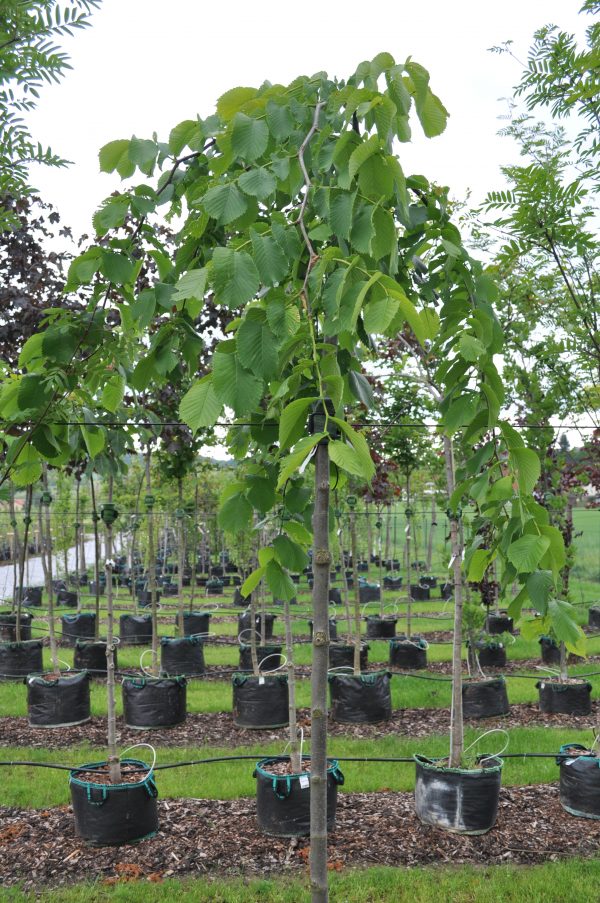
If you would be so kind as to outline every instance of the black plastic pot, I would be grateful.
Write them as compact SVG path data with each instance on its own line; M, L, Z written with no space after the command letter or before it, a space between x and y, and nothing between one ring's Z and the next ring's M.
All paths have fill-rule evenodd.
M394 638L396 631L396 626L398 618L386 616L382 618L378 615L369 615L365 619L367 626L366 635L368 639L387 638Z
M430 590L429 586L418 584L410 584L410 598L414 601L426 601L430 599Z
M93 641L95 637L96 616L95 612L80 612L72 615L61 615L61 621L62 639L65 644L70 646L74 646L77 640L80 639Z
M452 598L454 589L452 584L446 583L440 586L440 596L442 600L447 601Z
M257 651L258 665L269 656L265 663L260 669L264 671L270 671L275 670L281 666L282 645L267 645L263 646L257 646ZM239 665L240 671L252 671L252 663L251 646L241 642L239 649Z
M31 673L43 671L42 640L31 640L26 642L16 643L0 643L0 679L16 679L23 678Z
M243 596L238 588L236 588L233 595L232 602L233 606L241 606L245 607L248 603L248 598Z
M361 604L364 604L368 602L379 602L381 598L381 589L379 585L373 584L360 584L359 589L359 599Z
M553 714L587 715L591 713L591 693L592 685L588 682L583 680L576 683L570 683L564 684L557 680L549 680L545 679L536 683L539 693L539 699L540 711Z
M336 640L338 635L337 630L337 623L335 618L329 618L329 636L330 640ZM313 620L308 620L310 638L312 641L313 633Z
M591 606L588 611L588 625L597 629L600 629L600 606Z
M247 611L238 616L238 634L250 630L252 625L251 612ZM271 639L273 636L273 625L277 615L269 612L265 613L265 639ZM255 615L255 628L261 635L262 617L262 613Z
M568 743L561 746L559 755L556 761L560 768L560 778L559 789L561 806L570 814L579 817L599 820L600 816L600 760L595 754L585 747L577 743Z
M476 718L476 719L509 714L509 704L504 676L487 680L465 680L462 685L463 717L468 718Z
M198 676L205 673L204 648L202 640L194 635L185 637L162 637L160 641L161 657L161 674L168 676L177 676L182 675L187 677Z
M486 620L486 631L490 634L500 634L506 632L513 633L513 619L504 614L496 614L488 613Z
M22 604L28 607L40 607L42 603L42 587L30 587L25 589L24 594L23 602Z
M335 604L342 605L342 598L340 590L334 587L330 587L329 592L329 601L331 604Z
M10 612L0 613L0 642L6 642L11 643L16 642L16 633L17 615ZM26 612L22 612L19 618L21 637L21 641L27 641L31 639L31 629L32 615Z
M336 644L329 645L329 669L345 667L353 668L354 662L354 645L348 644ZM369 646L362 642L360 654L360 664L361 670L366 670L368 661L368 652Z
M69 591L65 589L58 590L56 601L58 605L68 607L77 607L78 598L76 592Z
M476 835L487 833L496 823L503 760L497 757L482 760L480 769L467 769L440 767L424 756L415 755L416 770L415 805L417 815L422 822L453 833Z
M506 648L500 643L487 644L476 642L475 645L477 656L482 667L504 667L507 661Z
M167 581L163 583L161 588L161 592L164 597L173 597L177 596L178 592L178 588L177 584L171 583Z
M310 772L290 775L276 775L269 771L269 766L281 760L276 758L265 758L258 762L254 772L257 782L257 815L259 827L262 832L269 835L286 837L305 836L310 833ZM333 831L337 805L337 787L345 782L336 760L329 760L327 772L327 831ZM311 761L309 757L304 756L303 762Z
M188 637L194 635L207 635L209 631L210 614L208 612L194 611L189 611L184 613L183 618L183 622L184 636ZM180 627L180 616L177 612L176 621L176 625Z
M400 589L402 586L403 580L402 576L394 577L386 575L383 579L383 583L385 588L392 589Z
M389 648L389 662L390 666L401 670L418 670L427 668L427 646L424 640L419 636L415 635L410 640L404 636L398 637L390 641Z
M103 677L106 673L106 644L105 640L90 642L78 639L75 644L74 657L74 668L80 670L86 669L92 677L96 676ZM119 667L118 666L117 658L118 654L118 647L115 647L113 652L115 668Z
M289 699L287 675L283 674L268 676L256 676L252 674L234 673L232 677L233 697L233 717L234 723L237 727L253 729L267 729L281 727L287 724L289 715L288 709Z
M140 645L149 644L152 639L152 620L151 615L136 615L122 614L119 619L120 631L120 643L122 646L127 645Z
M331 716L334 721L345 723L376 723L390 719L392 713L390 675L386 670L361 675L333 674L328 675L331 705Z
M551 637L543 636L539 639L541 650L541 659L544 664L560 664L560 647Z
M103 762L89 764L71 772L69 781L75 824L75 833L85 842L94 846L117 846L138 842L154 836L158 830L157 792L153 774L148 765L139 759L121 759L122 767L132 766L148 769L147 775L141 772L142 779L136 783L108 784L97 784L86 781L78 777L79 773L93 771L107 764Z
M143 729L170 727L183 723L186 717L186 681L184 677L165 678L152 678L124 677L122 684L122 693L124 720L128 727Z
M420 578L420 584L434 589L437 585L437 577L429 575L422 575Z
M45 727L50 728L69 727L81 724L90 719L90 690L88 673L84 671L71 675L62 675L58 677L31 674L27 678L28 723L33 727Z
M151 607L152 603L152 593L148 590L144 589L137 592L137 600L139 607L144 608ZM156 600L156 604L159 605L160 601L161 593L158 591L155 592Z

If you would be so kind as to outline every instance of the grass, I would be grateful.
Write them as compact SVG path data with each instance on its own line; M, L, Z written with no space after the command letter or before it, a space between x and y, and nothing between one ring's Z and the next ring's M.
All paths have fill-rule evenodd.
M558 903L593 900L593 888L600 878L600 861L573 859L531 867L503 866L474 867L470 866L402 869L383 867L344 870L330 873L330 899L332 903L431 903L495 903ZM166 880L159 883L144 881L130 882L109 886L89 883L26 894L18 888L0 891L0 898L7 903L147 903L168 903L175 899L181 903L309 903L310 897L307 878L284 878Z
M157 771L157 781L161 797L186 797L224 799L254 796L253 762L266 755L283 753L283 744L278 741L235 749L195 746L180 748L157 747L157 763L164 764L233 755L252 755L252 760L208 764ZM41 808L64 804L69 800L67 772L28 766L3 766L0 805ZM448 753L448 736L437 735L421 739L388 736L367 740L331 737L327 746L331 757L411 757L415 752L431 756L442 756ZM341 765L347 780L341 792L375 792L384 788L396 791L411 791L414 786L414 768L412 763L348 762ZM540 752L554 755L562 744L568 742L590 743L593 731L535 728L512 728L508 748L509 753ZM104 758L104 751L87 745L56 750L49 748L2 748L0 758L4 761L33 761L77 766ZM557 781L558 775L554 759L516 759L506 759L502 781L509 786ZM504 747L505 739L501 733L484 737L472 752L494 754ZM466 729L465 738L467 747L479 738L483 729ZM139 753L146 761L149 754L146 749Z

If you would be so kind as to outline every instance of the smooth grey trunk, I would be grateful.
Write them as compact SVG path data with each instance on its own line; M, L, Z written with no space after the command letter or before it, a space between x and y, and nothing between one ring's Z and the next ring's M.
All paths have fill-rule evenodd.
M373 549L373 541L371 520L369 503L365 502L365 515L367 539L367 579L370 580L371 565Z
M406 635L410 639L412 631L412 597L411 582L412 578L411 539L412 524L414 523L414 519L410 513L411 498L410 491L410 476L407 476L406 483L406 519L405 542L405 554L407 574L407 605L406 628Z
M24 591L24 582L25 568L28 551L29 530L31 522L31 512L33 492L33 488L30 484L26 489L24 523L24 535L19 566L19 579L16 612L16 623L15 632L16 642L21 643L21 625L20 621Z
M39 519L40 536L42 540L42 554L41 559L45 578L46 590L48 597L48 617L50 653L53 671L56 675L60 672L54 616L54 599L52 583L53 576L52 565L52 537L50 511L50 504L40 504ZM44 462L43 468L42 481L44 492L48 492L48 479L47 466Z
M342 583L342 597L344 606L346 627L345 633L347 634L348 643L352 644L352 620L350 611L348 582L346 572L347 565L344 554L344 532L340 515L337 518L339 542L339 558L341 567ZM338 502L336 493L335 506L338 511Z
M10 522L13 529L12 554L13 576L13 595L11 609L14 613L17 600L16 594L18 571L18 563L20 559L20 541L16 516L14 486L10 482L9 489L9 504Z
M436 499L434 494L432 498L431 517L431 522L429 530L426 561L427 573L431 574L432 569L433 551L433 546L436 523Z
M315 484L313 522L313 573L314 577L312 599L313 632L311 686L311 767L310 790L310 871L312 903L327 903L328 896L327 847L327 686L329 637L328 622L328 605L331 556L329 548L329 459L327 443L318 443L315 454Z
M177 564L178 586L178 633L180 637L184 637L184 622L185 604L183 590L184 553L183 496L183 482L180 477L178 480L178 510L176 514L177 522Z
M99 516L97 510L93 473L90 471L90 485L91 495L92 515L94 538L94 575L95 597L95 611L96 615L95 622L95 640L98 641L100 633L100 588L99 584L100 568L100 539L98 525Z
M189 607L190 613L193 609L193 605L195 597L196 589L197 560L198 548L198 484L196 477L195 490L194 519L191 532L193 548L192 546L192 553L190 589L190 602Z
M112 524L106 524L105 535L105 545L107 556L105 562L107 604L107 641L106 646L107 668L107 728L109 776L112 784L121 782L121 771L119 758L117 753L115 687L114 636L113 587L112 548ZM111 474L108 479L108 501L112 503L113 487L113 478Z
M301 756L298 732L296 702L296 689L293 640L290 607L289 600L285 599L284 604L285 636L288 680L288 715L290 756L293 773L297 774L301 772Z
M452 662L452 698L450 736L450 754L449 763L450 767L460 767L464 746L464 729L462 699L462 616L463 608L462 575L462 551L458 521L456 517L450 517L450 533L455 606L454 615ZM455 470L452 438L444 436L444 455L448 498L455 491Z
M360 675L361 671L360 659L361 643L361 635L360 631L361 625L360 590L358 579L357 543L356 528L356 516L354 511L351 511L349 520L350 524L351 549L353 577L354 603L354 654L353 669L355 675Z
M261 581L260 586L260 600L261 604L260 609L260 644L264 647L266 643L266 589L264 581ZM261 533L262 539L261 541L264 548L266 544L266 539L264 531ZM254 626L254 620L253 622L253 628Z
M384 558L388 563L390 559L391 535L391 506L390 506L387 513L386 517L385 532L385 541Z
M384 603L383 580L383 557L384 553L382 541L382 514L381 510L377 512L379 527L378 526L379 547L378 551L379 559L379 575L380 597L380 616L382 620L384 616Z
M79 578L79 563L80 537L81 525L79 520L80 516L80 479L77 477L76 486L75 517L75 563L76 585L75 589L77 602L76 609L78 613L81 611L81 598Z
M151 649L151 667L153 674L157 675L159 670L158 653L158 624L157 617L158 613L156 579L156 561L154 531L154 523L153 504L146 505L147 529L147 556L148 578L148 589L150 593L151 605L152 638ZM146 490L147 495L151 496L152 487L151 478L151 450L149 445L146 454L145 470Z

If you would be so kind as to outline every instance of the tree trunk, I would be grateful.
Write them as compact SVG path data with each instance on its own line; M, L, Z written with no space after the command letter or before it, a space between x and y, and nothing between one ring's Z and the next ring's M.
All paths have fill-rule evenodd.
M411 526L414 522L411 512L410 477L411 476L407 475L406 482L406 517L405 540L405 551L407 582L407 603L406 632L407 638L410 639L412 631L412 594L411 587L412 573L411 550Z
M13 593L11 609L14 613L16 607L17 601L18 563L20 559L20 542L16 515L14 491L14 486L10 482L9 489L9 503L10 523L13 529L12 554L13 586Z
M365 515L367 539L367 579L370 580L371 563L373 551L373 542L372 529L369 504L365 501Z
M428 574L432 574L433 546L436 523L436 499L434 494L432 498L431 517L431 521L428 538L428 542L426 564Z
M328 604L331 557L329 549L329 459L327 443L317 445L315 456L315 498L313 518L313 572L314 576L312 600L313 629L311 687L311 756L310 801L310 870L312 903L327 903L328 896L327 849L327 685L329 636L328 623Z
M26 489L24 523L24 535L19 566L19 579L16 612L16 629L15 635L17 643L21 643L21 626L20 621L24 591L24 584L25 566L28 553L28 548L29 530L31 522L31 512L33 492L33 488L30 484Z
M106 524L105 541L107 555L105 563L107 606L107 641L106 646L107 668L107 728L109 777L113 784L121 782L121 771L119 759L117 753L116 724L114 642L113 587L112 580L113 573L112 560L112 523ZM112 503L113 485L113 478L111 474L108 479L108 501Z
M100 539L98 527L99 516L97 511L93 473L90 471L90 481L92 512L93 529L94 533L94 574L95 596L95 611L96 615L95 622L95 640L98 641L100 633L100 589L99 585L100 567Z
M80 516L80 479L77 477L76 486L75 523L75 563L76 585L75 589L77 602L76 609L78 613L81 611L81 597L79 581L79 549L81 524L79 520Z
M356 516L354 511L350 511L350 525L351 547L353 578L354 602L354 659L353 666L354 674L358 676L361 672L360 658L361 644L361 620L360 597L360 589L358 579L357 541L356 530Z
M178 479L178 509L176 513L177 525L177 564L178 586L178 618L179 622L178 633L180 637L184 637L184 622L185 604L183 590L184 548L184 530L183 519L184 515L183 506L183 482L181 478Z
M296 689L294 659L294 651L290 607L289 600L285 599L284 604L285 633L289 699L288 708L289 736L290 757L293 772L297 774L301 772L301 755L298 732L296 704Z
M156 560L154 538L154 526L153 503L146 505L147 519L147 545L148 589L150 593L151 607L152 638L151 653L151 666L153 674L157 675L159 670L158 651L158 637L156 575ZM145 469L146 489L147 496L151 496L152 487L151 480L151 450L148 444L146 455Z
M464 730L462 700L462 616L463 604L462 581L462 551L457 517L451 515L450 524L451 547L455 605L454 610L452 671L452 700L450 734L450 767L460 767L464 746ZM455 491L455 471L452 439L444 436L444 453L448 498Z
M40 516L39 521L40 537L43 536L42 551L42 562L45 576L46 590L48 597L48 619L50 652L53 672L56 674L60 673L54 615L54 599L52 583L53 576L52 563L52 542L50 508L50 504L40 505ZM48 493L48 480L47 465L43 464L42 480L44 492Z

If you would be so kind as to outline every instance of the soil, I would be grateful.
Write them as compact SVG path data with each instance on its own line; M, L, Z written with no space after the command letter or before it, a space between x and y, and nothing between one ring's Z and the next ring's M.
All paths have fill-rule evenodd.
M76 776L79 780L99 785L112 785L107 766L103 767L89 771L81 771L77 772ZM148 770L141 772L138 765L135 769L131 770L126 767L121 769L121 774L120 783L127 784L134 784L143 781L147 774Z
M127 728L120 716L117 720L117 742L125 746L149 737L153 744L167 747L188 746L236 747L275 742L287 742L288 727L254 730L235 727L231 712L223 713L190 713L183 724L174 727L143 731ZM415 708L395 710L389 720L375 724L344 724L328 719L328 735L360 739L377 739L383 736L414 738L447 733L450 722L450 709ZM106 719L93 716L87 723L70 727L36 729L29 726L26 718L6 717L0 719L0 746L46 748L50 741L53 748L65 748L85 743L103 749L106 744ZM464 719L467 726L489 729L496 727L507 728L537 726L590 730L590 736L595 736L594 726L600 719L600 701L593 700L591 715L553 714L540 712L537 703L511 705L509 715L492 717L485 719ZM298 723L303 728L305 738L310 737L310 709L298 709Z
M292 766L291 761L280 761L271 763L264 769L268 775L287 775L296 773ZM301 768L303 772L310 773L309 763L302 762Z
M281 839L260 834L257 827L255 800L245 798L225 801L194 799L159 800L160 831L154 839L118 848L89 848L75 837L71 806L40 810L0 807L0 855L4 888L21 882L24 891L94 880L110 885L128 881L157 882L165 878L280 875L284 873L307 876L308 846L307 838ZM328 867L337 871L356 866L386 865L405 868L433 864L533 864L568 857L596 857L600 841L600 821L577 822L560 807L557 784L501 788L497 826L484 836L458 836L420 823L415 814L412 793L384 792L363 794L339 794L336 828L329 836Z

